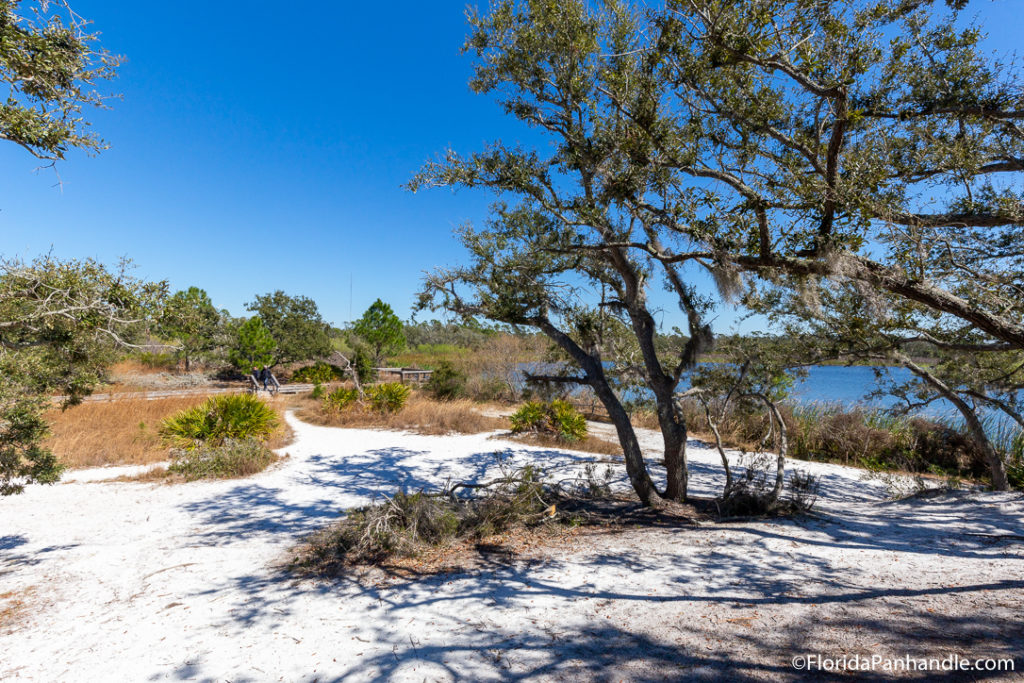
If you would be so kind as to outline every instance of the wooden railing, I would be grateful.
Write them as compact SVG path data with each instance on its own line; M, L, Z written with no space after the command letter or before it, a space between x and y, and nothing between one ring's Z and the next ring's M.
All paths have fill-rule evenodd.
M414 369L404 368L374 368L378 375L378 378L383 381L393 381L396 379L404 384L409 383L422 384L429 380L432 374L431 370Z

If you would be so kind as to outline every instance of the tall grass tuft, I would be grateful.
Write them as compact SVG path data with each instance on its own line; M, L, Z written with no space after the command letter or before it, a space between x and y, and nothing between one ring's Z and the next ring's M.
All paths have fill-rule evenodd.
M349 511L345 518L309 538L292 567L304 572L334 573L347 564L387 564L391 559L414 556L425 550L465 539L480 540L516 527L524 527L553 521L553 504L558 500L556 490L546 482L544 474L534 466L527 465L513 470L503 470L501 476L487 483L471 487L469 496L454 496L457 486L436 493L399 491L375 504Z
M499 430L507 426L505 419L481 414L477 405L466 399L446 401L437 401L419 394L413 394L404 408L399 413L386 413L364 408L356 404L346 409L334 409L321 401L307 401L297 414L300 419L319 425L354 428L378 428L408 430L423 434L435 435L453 433L473 434Z
M159 432L167 441L181 448L192 448L203 444L217 446L229 439L262 439L267 437L280 425L276 413L259 398L248 394L212 396L202 404L167 417L162 424Z
M167 460L167 446L157 430L163 419L181 410L195 406L203 401L204 397L188 396L153 400L135 399L87 402L64 411L55 409L46 416L51 426L51 435L45 443L65 465L71 468L129 464L144 464Z
M993 445L1003 458L1006 466L1007 476L1011 487L1015 489L1024 489L1024 429L1004 417L997 414L989 414L982 419L983 426Z
M863 467L877 471L902 471L981 478L987 475L987 465L978 445L957 426L918 417L901 417L859 406L849 407L836 404L815 403L780 406L789 434L789 455L797 459L832 462ZM718 426L727 446L756 450L769 425L762 410L747 411L733 405ZM686 422L696 433L710 433L702 407L694 401L685 401L683 405ZM653 415L641 413L633 417L642 426L658 428Z

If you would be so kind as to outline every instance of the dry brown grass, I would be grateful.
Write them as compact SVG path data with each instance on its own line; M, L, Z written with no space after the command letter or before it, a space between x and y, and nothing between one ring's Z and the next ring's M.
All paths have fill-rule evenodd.
M438 401L414 393L400 412L393 414L380 413L355 407L340 411L325 410L321 402L307 398L300 401L297 415L300 419L314 424L337 427L406 430L428 435L439 435L451 433L473 434L491 431L508 427L507 419L482 415L476 404L470 400Z
M144 375L155 375L167 372L170 368L150 365L131 359L126 359L116 363L109 367L108 372L112 375L121 376Z
M45 443L67 467L77 468L111 465L148 464L168 460L168 448L157 432L163 419L181 410L193 407L206 399L205 394L152 400L134 399L88 402L63 411L55 410L48 415L52 433ZM291 432L281 416L280 425L267 444L272 449L280 448L292 440ZM280 416L285 404L271 403Z
M0 593L0 633L10 633L25 614L29 600L35 592L35 586L29 586L22 589L4 592Z
M621 444L590 435L579 441L569 442L547 435L534 433L509 434L501 434L494 438L509 439L526 443L531 445L564 450L569 450L617 456L623 456Z
M97 483L121 482L150 483L176 483L185 481L184 477L177 477L168 471L167 467L163 465L157 465L148 469L133 475L124 475L110 479L98 480Z

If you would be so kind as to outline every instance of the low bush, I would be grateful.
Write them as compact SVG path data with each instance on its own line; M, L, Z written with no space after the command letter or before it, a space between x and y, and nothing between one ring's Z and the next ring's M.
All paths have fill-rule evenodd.
M825 404L798 405L782 404L780 409L786 422L789 438L789 456L796 459L833 462L884 472L898 471L983 478L988 474L984 457L974 441L959 429L927 419L893 417L883 412ZM720 421L719 430L726 446L755 450L767 428L767 418L762 410L748 411L733 409ZM693 431L709 437L710 431L703 409L697 401L683 401L684 416ZM639 412L633 415L634 425L657 429L657 419L652 413Z
M264 470L278 458L260 439L251 437L240 439L228 438L218 445L205 444L195 448L174 450L171 457L172 462L168 469L168 473L180 475L189 481L212 478L231 478L248 476Z
M411 389L406 385L399 383L385 383L371 386L366 390L366 394L372 408L378 412L397 413L405 406L411 393Z
M322 362L318 362L313 365L301 368L292 374L291 381L318 384L324 384L335 381L341 381L344 377L344 373L340 367Z
M323 396L323 404L324 408L330 411L339 411L344 409L353 404L358 398L358 391L353 388L339 387Z
M505 470L494 481L467 489L474 493L463 497L458 496L460 485L436 493L400 491L378 503L349 511L345 518L311 538L296 560L294 567L327 574L345 565L360 564L382 564L393 558L411 557L426 549L465 539L479 540L518 526L534 525L553 519L547 512L558 498L556 489L546 484L542 472L533 466L528 465L519 469Z
M437 399L450 400L462 397L466 394L466 387L467 375L455 368L451 362L446 360L440 362L425 385L425 389Z
M317 400L321 400L326 396L327 391L323 384L319 383L315 383L313 388L310 394L310 397Z
M159 432L164 439L179 447L194 448L201 444L216 446L230 439L266 438L279 426L277 414L259 398L246 394L212 396L200 405L179 412L163 420Z
M744 454L742 463L744 467L741 474L716 502L720 517L738 517L772 515L789 515L809 512L816 501L819 483L817 477L806 472L798 470L790 472L785 480L783 493L777 500L773 500L771 495L776 475L776 457L771 453Z
M513 433L533 432L553 436L565 442L575 442L584 439L587 434L586 418L567 401L556 399L548 403L533 401L525 403L510 417Z

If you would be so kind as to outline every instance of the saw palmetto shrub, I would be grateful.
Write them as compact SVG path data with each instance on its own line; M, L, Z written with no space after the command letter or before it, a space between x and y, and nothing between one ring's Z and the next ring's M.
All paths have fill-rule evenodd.
M353 388L339 387L326 394L323 398L323 405L326 410L331 411L339 411L344 409L355 403L358 398L358 391Z
M198 405L179 412L163 420L159 431L163 439L180 448L195 448L201 445L214 446L220 445L229 439L267 439L279 425L277 414L260 398L246 394L213 396Z
M552 436L566 442L575 442L584 439L587 434L586 418L572 404L560 399L556 399L550 402L531 401L524 404L511 416L512 432L517 434L528 432Z
M384 383L367 388L366 395L372 408L378 412L391 413L396 413L402 410L409 398L412 389L402 383Z

